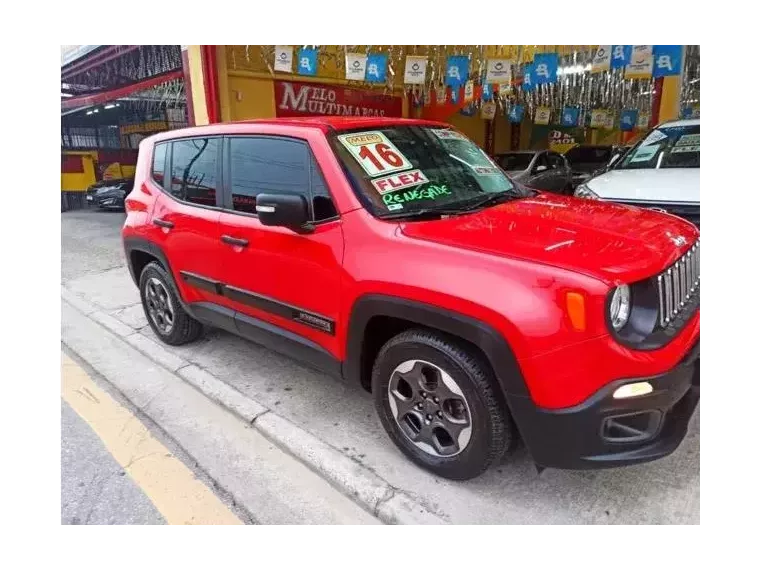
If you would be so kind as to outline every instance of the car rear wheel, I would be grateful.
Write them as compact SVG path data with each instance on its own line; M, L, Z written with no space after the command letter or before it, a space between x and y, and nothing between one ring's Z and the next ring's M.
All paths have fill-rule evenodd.
M182 345L197 339L202 334L202 325L184 310L170 282L168 275L162 266L155 262L150 262L143 270L140 277L140 291L142 303L146 317L154 333L164 342L171 345Z
M514 428L507 411L498 401L495 391L495 380L487 367L469 350L450 337L421 328L402 333L388 341L379 352L373 368L372 387L375 406L385 430L404 454L417 464L438 475L449 479L464 480L478 476L507 451L513 439Z

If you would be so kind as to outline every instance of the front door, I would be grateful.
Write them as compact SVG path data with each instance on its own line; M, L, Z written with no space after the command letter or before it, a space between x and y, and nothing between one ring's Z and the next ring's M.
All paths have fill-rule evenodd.
M151 216L152 239L162 250L169 262L174 279L185 302L218 302L220 298L215 285L220 275L219 217L221 213L220 160L222 138L205 137L179 140L157 145L154 150L153 170L151 186L158 194Z
M225 211L220 218L220 239L224 246L221 260L224 269L225 305L251 317L265 321L319 345L338 360L342 354L335 337L336 325L339 314L343 247L342 226L320 172L306 141L274 137L241 137L228 137L225 143L229 184L225 185ZM312 233L298 234L288 228L263 226L256 217L255 200L258 193L302 194L311 202L315 229Z

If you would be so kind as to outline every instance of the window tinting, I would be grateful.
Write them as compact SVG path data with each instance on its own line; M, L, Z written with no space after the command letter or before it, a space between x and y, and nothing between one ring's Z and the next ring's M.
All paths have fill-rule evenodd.
M497 162L505 171L521 171L528 168L534 155L530 153L516 153L514 154L506 154L497 156Z
M563 158L559 155L551 153L548 157L549 164L551 168L556 169L564 168L564 163Z
M159 144L154 147L152 169L152 177L158 184L163 185L164 181L165 159L168 146L167 144Z
M172 148L171 173L172 177L171 192L174 196L181 200L201 205L212 206L216 205L217 179L217 161L219 140L211 138L196 138L184 140L175 141Z
M231 138L230 143L230 157L232 205L235 211L255 213L255 196L261 193L273 194L302 195L309 196L309 176L308 147L303 143L289 140L272 138Z
M321 172L312 154L311 159L311 188L313 204L314 220L318 221L336 217L337 213Z

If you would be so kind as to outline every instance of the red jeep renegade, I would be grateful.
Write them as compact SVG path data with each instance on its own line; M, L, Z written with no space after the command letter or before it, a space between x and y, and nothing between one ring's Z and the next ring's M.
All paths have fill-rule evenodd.
M402 452L419 465L443 477L462 480L476 476L503 456L520 435L538 466L575 469L609 467L653 460L671 453L683 439L699 398L699 230L671 215L625 206L540 193L513 183L474 143L446 124L404 119L320 117L246 122L185 129L152 136L141 142L134 189L127 199L123 241L129 266L153 332L166 343L176 345L196 340L205 325L219 327L289 355L371 392L383 427Z

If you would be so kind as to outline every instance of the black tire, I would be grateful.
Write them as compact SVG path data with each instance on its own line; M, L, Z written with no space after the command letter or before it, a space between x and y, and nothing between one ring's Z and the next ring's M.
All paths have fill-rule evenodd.
M184 309L165 269L158 262L152 262L147 264L141 273L139 283L141 300L146 317L154 333L165 343L171 345L182 345L196 340L202 333L203 329L201 323L189 315ZM156 287L156 282L151 280L156 280L162 285L165 292L169 298L166 302L171 309L172 315L171 324L162 329L151 314L148 287L149 283Z
M508 412L496 397L496 381L489 369L479 358L453 338L443 334L423 329L411 329L392 338L381 349L374 364L372 375L372 391L376 409L385 430L393 441L407 457L420 466L444 478L458 480L467 480L482 474L492 464L503 457L512 444L516 432ZM420 448L402 430L390 405L389 385L397 367L411 360L431 364L446 372L454 381L466 400L466 406L471 424L471 434L465 446L453 456L434 455ZM426 412L419 412L420 419L425 420ZM437 420L433 417L433 427ZM423 404L416 399L418 406Z

